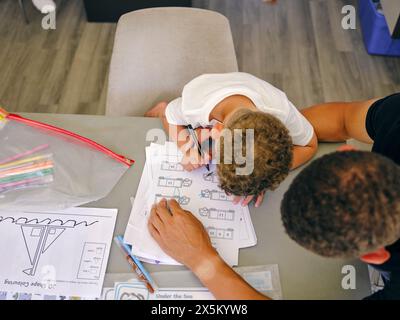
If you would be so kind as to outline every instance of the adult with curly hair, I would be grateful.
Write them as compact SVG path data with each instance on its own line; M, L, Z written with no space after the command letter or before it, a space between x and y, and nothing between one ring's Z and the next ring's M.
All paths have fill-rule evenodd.
M367 299L400 299L400 138L400 94L395 94L382 99L345 103L331 103L314 106L303 111L308 120L313 124L319 141L340 141L352 138L368 143L373 142L372 153L368 152L348 151L331 154L318 159L312 163L298 175L285 195L281 207L283 223L289 236L302 246L320 255L330 257L358 257L380 271L386 287L372 295Z
M394 95L384 99L371 101L341 104L326 104L306 109L304 113L311 123L315 126L317 135L321 141L341 141L352 137L365 142L374 141L373 153L347 150L327 155L314 161L298 175L285 194L281 207L283 224L290 237L304 247L320 255L328 257L359 257L382 272L386 283L384 289L367 298L372 299L400 299L400 226L400 169L398 165L400 152L399 143L400 139L400 95ZM229 267L223 261L215 251L203 226L191 213L184 210L174 201L167 203L163 201L153 207L148 225L151 234L164 251L177 260L189 267L217 298L226 299L268 299L252 288ZM258 123L244 112L237 115L244 122ZM229 126L234 129L236 119L232 118ZM227 188L231 187L227 182Z

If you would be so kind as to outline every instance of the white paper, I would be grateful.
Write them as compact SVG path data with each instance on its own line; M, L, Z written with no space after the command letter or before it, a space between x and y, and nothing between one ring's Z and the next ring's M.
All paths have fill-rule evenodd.
M252 223L250 214L248 210L244 210L242 213L240 220L240 248L245 248L250 247L256 245L257 241L256 235L254 227Z
M114 286L109 288L103 288L101 299L102 300L114 300L115 292Z
M109 254L118 209L75 208L66 210L51 212L0 212L0 253L2 260L0 267L0 291L11 292L23 292L31 294L89 297L100 297Z
M273 290L272 277L271 271L262 271L258 272L248 273L243 273L243 278L253 287L259 291L269 291Z
M205 288L166 288L158 289L155 293L151 294L143 284L142 282L136 281L132 280L134 281L122 283L116 283L114 289L114 300L183 300L213 300L216 298Z
M181 155L175 144L167 143L163 145L153 144L146 149L146 162L124 238L126 242L132 245L132 253L145 260L163 264L177 264L177 262L163 252L149 233L147 223L151 206L162 199L176 199L183 208L193 213L203 224L209 234L213 245L225 261L232 266L238 264L239 249L255 245L257 241L248 208L233 204L232 198L228 196L219 188L216 174L209 175L205 167L192 172L185 172L180 164ZM215 170L215 166L211 166L211 171Z
M277 264L272 264L270 265L253 266L239 267L234 269L237 273L243 277L252 287L266 295L274 300L282 300L282 292L281 285L280 281L279 268Z

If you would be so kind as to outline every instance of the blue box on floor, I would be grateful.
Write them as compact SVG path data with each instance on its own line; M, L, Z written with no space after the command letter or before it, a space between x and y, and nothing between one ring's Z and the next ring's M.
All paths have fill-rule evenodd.
M378 12L375 5L372 0L359 0L359 13L364 43L368 53L374 55L378 55L395 56L400 57L400 39L392 39L385 17L382 13Z

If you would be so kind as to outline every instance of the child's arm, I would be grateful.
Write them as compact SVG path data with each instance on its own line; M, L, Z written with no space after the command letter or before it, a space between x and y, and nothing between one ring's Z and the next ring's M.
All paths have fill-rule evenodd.
M167 119L165 114L168 103L166 102L161 102L147 112L146 112L145 116L150 117L155 117L159 118L162 122L164 129L170 137L177 145L184 155L182 160L182 164L185 170L191 171L200 167L204 165L209 161L206 154L207 159L202 159L197 149L191 140L189 132L187 130L186 126L180 125L175 125L168 123ZM208 139L207 131L206 133L201 129L195 129L201 143L204 139Z
M161 120L163 124L164 129L168 134L172 140L176 143L179 149L182 150L184 147L189 141L189 137L188 132L186 128L186 126L169 124L164 113L164 115L160 117Z
M293 158L292 165L291 169L295 169L309 161L315 154L317 150L318 146L318 141L315 132L310 142L305 146L296 146L296 144L293 148Z

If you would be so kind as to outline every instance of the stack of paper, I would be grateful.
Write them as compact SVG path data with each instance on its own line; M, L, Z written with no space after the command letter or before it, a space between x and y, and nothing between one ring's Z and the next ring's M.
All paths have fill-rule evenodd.
M227 196L225 192L218 187L218 180L215 174L209 175L205 167L192 172L185 172L180 163L182 155L174 143L168 142L164 145L153 144L146 148L146 162L137 192L124 238L126 242L132 246L132 253L145 262L165 264L178 264L174 259L165 254L151 236L147 228L147 224L151 206L163 198L177 200L183 208L191 212L202 222L209 234L213 244L224 260L231 266L238 264L239 249L255 245L257 241L248 208L233 204L231 197ZM213 165L209 168L214 172L215 168Z

